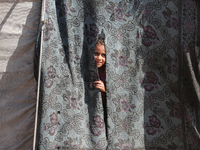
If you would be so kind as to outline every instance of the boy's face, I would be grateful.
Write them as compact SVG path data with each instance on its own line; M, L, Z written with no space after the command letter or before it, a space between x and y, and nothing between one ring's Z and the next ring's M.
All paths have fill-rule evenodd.
M106 60L106 55L105 46L100 44L98 44L97 46L96 44L94 55L96 63L97 68L99 68L103 66L105 64Z

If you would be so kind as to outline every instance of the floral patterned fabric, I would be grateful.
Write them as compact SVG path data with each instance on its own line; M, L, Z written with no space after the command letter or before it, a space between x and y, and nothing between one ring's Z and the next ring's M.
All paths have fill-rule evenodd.
M40 52L42 55L42 74L40 100L40 123L38 133L38 148L47 150L54 149L167 149L173 150L182 149L199 149L200 145L199 126L199 102L200 98L199 75L199 15L199 2L192 0L103 0L99 1L95 0L91 1L83 0L45 0L45 21L42 40L43 44ZM99 79L93 56L96 39L101 30L105 32L106 56L107 119L107 125L105 126L104 121L103 110L100 90L94 89L93 82Z

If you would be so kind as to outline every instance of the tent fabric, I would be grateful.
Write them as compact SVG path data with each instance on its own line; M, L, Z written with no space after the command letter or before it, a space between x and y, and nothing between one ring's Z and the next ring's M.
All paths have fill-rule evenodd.
M0 150L22 150L31 149L33 144L33 136L35 116L36 92L36 83L33 71L34 65L33 61L35 44L36 38L37 36L38 24L40 20L41 2L38 0L33 1L27 0L4 0L0 0L0 8L1 12L0 17L0 134Z
M38 149L43 149L47 150L54 149L135 149L198 149L200 145L199 126L199 37L199 2L192 0L114 0L91 1L79 0L55 0L57 1L46 0L45 2L43 38L41 39L42 49L37 51L42 57L40 104L39 128L37 136L38 140ZM99 78L93 56L96 39L102 30L105 32L106 56L107 120L107 126L105 126L103 118L103 111L100 91L94 88L92 83Z
M199 24L200 4L197 0L105 0L98 1L64 0L45 0L45 16L43 38L36 46L42 44L42 49L36 49L34 54L35 43L38 32L38 28L41 12L41 0L0 0L0 102L0 149L32 149L34 135L35 109L39 109L38 125L37 140L37 149L141 149L199 149L200 145L199 132L200 128L199 113L200 88L199 83L199 59L200 28ZM103 111L100 92L92 86L93 81L99 79L93 56L94 48L97 36L103 30L106 36L106 47L107 97L108 123L105 129ZM37 84L34 78L33 56L37 61L40 54L42 54L42 63L41 76L40 107L36 108L36 98ZM35 66L40 65L38 60Z

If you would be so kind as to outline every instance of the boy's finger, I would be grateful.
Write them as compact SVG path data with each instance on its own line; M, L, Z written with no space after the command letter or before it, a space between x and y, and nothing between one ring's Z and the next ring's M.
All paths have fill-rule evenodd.
M97 85L94 87L98 88L102 88L102 86Z
M102 85L102 83L100 82L94 82L94 84L95 84L98 85L96 84Z

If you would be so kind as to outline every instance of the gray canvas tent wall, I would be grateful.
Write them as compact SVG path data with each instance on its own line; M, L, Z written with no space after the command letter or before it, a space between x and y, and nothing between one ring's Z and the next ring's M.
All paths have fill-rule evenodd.
M36 96L36 83L33 72L33 65L34 51L36 38L38 31L38 24L40 20L41 4L41 0L0 0L0 67L0 134L0 149L3 150L9 149L7 150L27 150L33 148L33 136L35 116Z
M37 91L37 84L34 74L34 52L37 36L40 30L39 26L42 2L38 0L0 0L0 121L0 149L23 149L33 149L35 110L39 109L42 113L35 119L42 123L37 126L39 130L35 136L39 135L37 149L62 149L82 148L99 149L103 148L114 149L199 149L200 142L199 129L200 131L199 110L200 91L199 84L199 55L200 29L199 22L200 2L193 0L114 0L93 1L69 0L46 0L44 15L44 36L41 40L43 44L42 63L41 70L44 83L39 83L43 89L40 99L41 103L40 108L36 107ZM95 79L95 68L92 62L91 54L93 46L91 42L102 28L108 36L106 40L107 52L107 70L108 118L108 138L106 142L103 127L100 95L92 97L95 102L91 101L91 97L95 92L87 87L91 80L91 76ZM91 109L93 105L100 106L99 108ZM93 117L94 122L86 122ZM76 64L75 73L73 68ZM89 67L91 72L87 72Z

